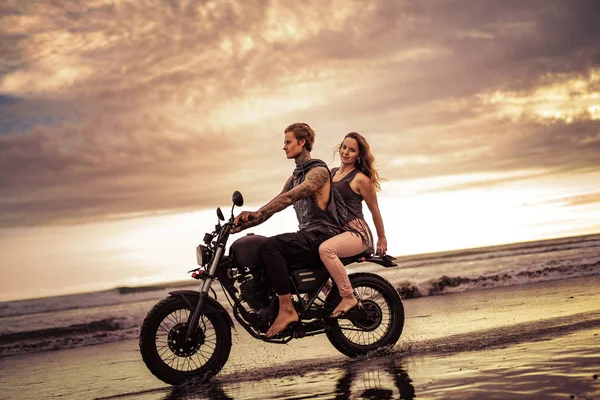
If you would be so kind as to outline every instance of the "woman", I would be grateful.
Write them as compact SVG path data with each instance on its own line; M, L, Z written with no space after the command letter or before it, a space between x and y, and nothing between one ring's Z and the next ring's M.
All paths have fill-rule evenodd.
M331 171L334 188L340 193L347 210L347 216L345 224L346 231L322 243L319 248L320 257L337 285L341 297L341 301L332 313L330 317L339 317L358 304L344 266L340 259L358 254L372 248L372 235L362 213L362 201L365 201L372 215L378 236L376 253L384 256L388 248L382 219L378 205L376 191L380 189L379 176L374 167L374 158L370 151L370 147L363 136L355 132L351 132L346 135L339 148L341 166Z

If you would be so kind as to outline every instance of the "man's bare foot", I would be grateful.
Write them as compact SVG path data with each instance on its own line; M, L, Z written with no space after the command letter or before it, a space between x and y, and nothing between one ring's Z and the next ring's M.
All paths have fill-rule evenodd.
M342 316L351 309L355 307L359 303L355 296L352 294L346 297L342 297L341 301L331 314L330 317L335 318Z
M291 323L298 321L299 319L298 315L295 310L280 310L278 315L266 334L266 337L269 338L274 336L282 331Z

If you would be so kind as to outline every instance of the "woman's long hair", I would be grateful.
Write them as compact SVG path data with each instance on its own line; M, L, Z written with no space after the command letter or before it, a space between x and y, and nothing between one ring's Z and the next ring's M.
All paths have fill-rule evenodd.
M368 143L363 136L356 132L351 132L345 135L344 139L351 138L357 141L359 148L359 156L355 163L355 167L369 178L376 191L381 189L380 182L381 179L375 167L375 160ZM338 153L342 146L343 140L338 147Z

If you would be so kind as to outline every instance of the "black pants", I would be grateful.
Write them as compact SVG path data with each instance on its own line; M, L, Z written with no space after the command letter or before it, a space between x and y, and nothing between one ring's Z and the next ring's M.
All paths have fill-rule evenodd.
M319 231L301 231L293 233L286 233L267 238L261 243L260 250L261 257L266 269L272 286L278 295L285 295L291 293L290 277L287 265L290 264L309 262L320 260L318 249L321 243L334 235L332 234Z

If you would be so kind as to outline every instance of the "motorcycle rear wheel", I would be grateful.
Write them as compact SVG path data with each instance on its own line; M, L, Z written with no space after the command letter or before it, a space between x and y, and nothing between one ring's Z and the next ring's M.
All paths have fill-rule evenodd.
M140 331L139 346L143 361L151 372L159 379L166 383L173 385L178 385L194 379L202 380L213 376L220 371L228 359L231 348L231 329L226 318L207 304L205 311L200 316L197 333L190 342L184 340L188 318L192 311L187 304L181 297L172 296L164 299L155 305L145 318Z
M326 335L331 344L340 352L350 357L354 357L366 354L370 352L395 345L399 339L403 330L405 317L403 303L398 293L387 280L377 275L369 273L358 273L349 275L352 286L358 293L365 310L369 311L373 318L366 319L358 319L352 320L343 318L328 320L329 326L335 330L327 331ZM326 301L331 304L337 305L341 299L338 291L335 287L329 294Z

